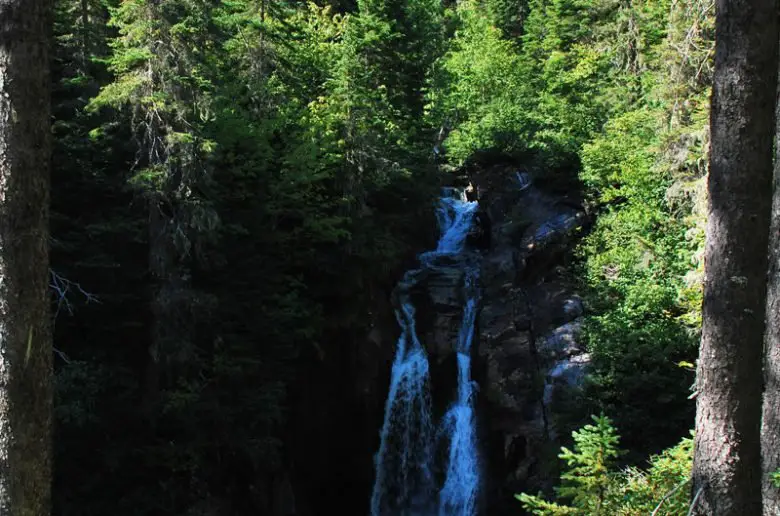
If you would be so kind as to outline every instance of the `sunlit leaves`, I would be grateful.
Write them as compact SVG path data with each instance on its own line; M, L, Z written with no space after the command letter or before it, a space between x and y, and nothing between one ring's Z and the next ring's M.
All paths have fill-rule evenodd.
M462 2L457 9L458 26L448 52L440 62L436 86L429 94L429 115L435 122L451 132L444 144L448 159L460 164L478 150L497 149L507 152L521 151L529 144L527 135L529 131L528 114L531 109L530 97L516 45L503 37L501 31L492 24L489 17L473 2Z
M557 490L558 503L546 501L543 497L523 494L517 496L527 510L537 516L632 516L650 513L667 516L686 514L690 501L688 483L692 464L693 452L693 440L687 437L673 447L651 457L647 468L628 467L624 469L618 468L615 463L622 453L618 448L619 438L611 420L603 416L592 416L593 422L572 433L575 444L573 451L564 447L560 456L567 464L561 478L561 485Z

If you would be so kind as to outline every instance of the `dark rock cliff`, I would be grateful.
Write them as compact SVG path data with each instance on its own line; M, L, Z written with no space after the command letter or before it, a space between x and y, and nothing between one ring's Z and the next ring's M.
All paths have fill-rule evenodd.
M480 213L471 242L473 251L481 254L481 297L474 374L480 388L478 402L480 438L484 468L483 513L492 515L518 514L519 506L512 496L518 492L549 488L555 477L556 456L560 447L555 429L557 398L581 384L590 359L579 343L584 310L582 302L574 290L567 268L573 246L587 218L576 197L562 194L535 184L531 174L509 166L494 166L471 175L469 194L480 201ZM454 387L443 380L452 377L455 341L460 324L462 301L459 297L462 279L454 269L450 274L445 269L425 283L431 300L423 335L430 355L434 398L447 398L446 393Z
M496 167L474 175L472 181L479 193L480 202L492 221L492 245L485 255L483 263L479 350L481 361L479 382L482 387L480 423L483 427L486 459L488 514L518 513L519 507L512 497L515 493L549 488L555 473L555 459L560 445L556 433L556 396L567 391L558 388L563 385L574 388L580 385L589 360L578 341L584 309L582 302L576 294L567 269L574 243L586 221L586 216L576 197L560 194L535 185L532 174L510 167Z

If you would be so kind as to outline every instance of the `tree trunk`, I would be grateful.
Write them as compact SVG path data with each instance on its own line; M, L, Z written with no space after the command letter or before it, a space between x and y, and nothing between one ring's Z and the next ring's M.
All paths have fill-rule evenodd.
M770 474L780 469L780 124L776 128L775 143L774 188L769 243L769 269L767 298L764 373L765 379L761 440L762 465L762 490L764 509L763 516L775 516L780 514L780 488L775 487L771 480ZM776 108L777 124L780 120L777 115L780 108L780 102Z
M90 29L89 18L89 7L88 0L81 0L80 3L81 33L81 65L83 74L87 74L89 69L90 48L89 33Z
M50 514L52 373L49 300L48 296L48 224L50 137L50 96L48 47L51 7L48 0L0 0L0 514L11 516L42 516Z
M176 343L177 337L172 330L176 320L174 310L176 304L174 300L176 296L172 283L175 276L175 256L169 227L172 223L171 219L162 213L159 200L154 197L149 203L149 268L153 280L151 304L152 318L150 346L148 350L144 404L144 411L150 422L155 422L157 418L160 386L161 359L169 353Z
M176 245L177 218L174 212L167 213L164 206L175 194L172 190L163 195L153 195L149 202L149 269L153 280L151 301L152 323L151 343L148 350L144 410L150 421L155 425L158 414L161 390L170 385L193 356L191 327L195 324L191 313L193 297L188 269L182 263L181 252Z
M696 499L694 514L702 516L741 516L761 514L760 449L760 431L762 380L761 374L766 293L767 251L771 198L774 111L778 66L777 4L775 0L718 0L716 16L716 53L711 118L711 145L709 187L709 213L706 248L702 338L697 375L697 405L693 489Z

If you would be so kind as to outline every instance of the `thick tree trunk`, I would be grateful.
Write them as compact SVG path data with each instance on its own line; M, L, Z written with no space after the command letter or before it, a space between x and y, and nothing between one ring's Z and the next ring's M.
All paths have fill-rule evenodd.
M50 139L50 89L48 71L48 47L50 4L48 0L0 0L0 514L10 516L42 516L50 514L51 438L51 351L48 289L48 226Z
M775 0L717 0L715 73L712 97L710 176L702 339L697 374L697 405L693 489L696 500L694 514L701 516L741 516L761 514L760 449L760 431L762 380L761 374L766 294L767 249L771 198L774 111L778 66L777 4Z
M780 489L772 483L770 474L780 469L780 117L777 116L780 111L780 102L776 108L776 120L777 124L775 146L774 183L769 245L769 270L766 317L765 354L765 364L764 369L765 381L761 435L762 471L762 490L764 509L764 516L775 516L780 514Z

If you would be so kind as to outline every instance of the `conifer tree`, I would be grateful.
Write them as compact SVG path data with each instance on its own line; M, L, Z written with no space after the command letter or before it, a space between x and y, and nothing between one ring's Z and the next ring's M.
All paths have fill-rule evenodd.
M213 43L209 30L211 3L199 0L132 0L123 3L114 11L111 22L120 32L112 44L111 69L116 76L116 81L105 87L91 103L91 109L107 106L128 109L133 132L137 140L137 157L131 182L137 186L148 207L149 270L155 283L151 307L154 319L147 368L145 404L151 418L158 402L160 376L165 374L166 361L172 370L187 371L195 357L191 332L193 311L198 304L198 294L192 290L192 261L203 255L204 247L213 235L219 221L205 194L209 180L208 154L213 150L213 142L203 136L203 124L212 116L209 91L211 86L206 62Z
M600 516L610 515L606 499L611 482L612 468L615 460L622 454L618 447L619 438L609 418L603 416L592 416L593 424L589 424L572 434L575 444L573 450L563 447L559 456L566 462L567 468L561 477L562 485L557 490L558 498L571 501L573 508L547 502L538 497L523 495L518 496L523 505L534 514L541 514L549 516L570 514Z
M367 192L384 186L409 169L410 165L426 157L418 150L423 133L424 88L429 71L440 50L441 36L440 8L438 3L430 0L359 0L357 13L347 19L344 37L342 58L336 76L334 93L344 130L346 166L341 181L346 197L354 197L358 205L364 204Z

